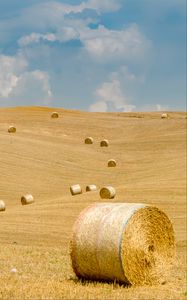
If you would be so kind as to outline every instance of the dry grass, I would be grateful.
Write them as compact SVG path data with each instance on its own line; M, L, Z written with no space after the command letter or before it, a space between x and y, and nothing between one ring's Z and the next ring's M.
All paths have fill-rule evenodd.
M63 118L59 118L57 122L51 122L49 116L54 109L29 107L31 108L0 109L0 198L6 202L6 212L1 212L0 243L0 275L1 279L0 292L0 299L177 299L186 299L186 209L186 117L184 113L169 113L170 119L163 121L160 117L160 113L107 113L88 113L58 109ZM82 187L93 181L97 186L110 185L115 187L117 191L116 198L111 202L140 202L152 204L165 211L172 221L176 233L177 245L177 261L173 269L169 280L163 285L147 287L127 287L110 283L82 282L77 280L73 274L70 263L68 246L73 223L82 209L94 202L98 201L102 202L99 196L99 191L92 193L86 193L72 197L68 188L75 182L79 182ZM102 149L95 144L87 148L82 141L90 133L97 141L106 138L110 141L110 146ZM34 195L37 202L29 206L20 206L20 196L28 192ZM119 164L118 168L106 168L106 160L114 155ZM15 135L11 135L7 132L7 128L12 122L20 129ZM15 274L9 273L14 266L19 271Z
M70 265L69 255L65 254L60 248L35 247L14 245L3 246L1 244L0 251L2 260L0 264L1 269L1 273L0 277L1 281L0 292L0 298L9 300L12 299L93 299L144 299L172 299L185 299L185 293L186 289L183 277L184 267L181 262L175 268L174 276L170 281L163 285L147 287L130 287L113 283L109 283L82 281L78 280L73 274ZM16 265L18 271L15 275L10 273L10 269Z

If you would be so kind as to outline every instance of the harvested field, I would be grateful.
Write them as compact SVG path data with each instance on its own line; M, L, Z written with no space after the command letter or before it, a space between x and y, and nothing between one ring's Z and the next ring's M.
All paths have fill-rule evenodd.
M181 112L168 112L170 118L163 121L160 116L160 112L156 113L90 113L58 109L59 114L64 116L53 123L49 117L55 108L35 107L19 107L17 108L0 109L0 197L6 204L6 211L1 213L0 240L0 266L1 272L0 299L143 299L186 299L187 294L186 283L186 137L186 114ZM113 283L81 281L77 279L72 270L69 254L69 243L72 232L72 227L79 213L86 207L95 202L106 202L106 199L101 199L98 190L93 193L85 193L72 197L69 191L69 187L76 182L85 187L91 182L100 187L111 184L116 190L116 197L111 202L146 203L158 207L168 215L173 224L176 236L177 246L177 258L167 282L161 285L131 287ZM110 141L110 146L101 149L96 142L90 147L86 147L82 140L89 135L94 136L94 140L101 141L104 137ZM31 205L25 206L20 205L20 197L29 191L37 201ZM118 168L106 168L106 161L113 156L118 163ZM10 135L7 131L9 124L14 124L20 130L14 135ZM14 268L18 269L16 273L9 272Z

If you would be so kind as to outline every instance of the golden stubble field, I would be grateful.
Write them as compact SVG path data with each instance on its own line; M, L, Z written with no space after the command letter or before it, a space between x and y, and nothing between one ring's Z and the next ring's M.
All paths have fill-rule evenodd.
M41 107L20 107L16 108L0 109L0 198L6 202L6 211L0 213L0 299L177 299L187 299L186 276L186 136L186 117L185 113L170 112L170 119L160 119L160 113L90 113L58 109L59 119L51 119L51 114L54 109ZM81 210L94 202L101 202L98 191L85 193L85 187L89 184L95 184L99 187L109 184L115 187L117 192L114 202L140 202L152 204L165 211L172 221L176 235L177 249L176 262L166 283L159 286L130 287L113 283L90 282L78 280L73 273L69 256L69 243L73 224ZM26 193L31 193L35 199L35 203L27 206L21 206L20 197ZM80 183L84 191L83 195L71 196L69 189L71 184ZM117 168L107 168L107 161L111 158L117 159ZM98 143L104 138L108 139L110 143L109 148L101 148ZM94 145L84 145L84 138L91 135L94 139ZM9 125L16 125L17 131L14 135L7 132ZM17 268L17 274L10 273L11 268Z

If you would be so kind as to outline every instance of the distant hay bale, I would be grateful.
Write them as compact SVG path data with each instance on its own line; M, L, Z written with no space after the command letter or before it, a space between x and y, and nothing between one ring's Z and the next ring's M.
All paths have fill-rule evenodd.
M109 145L109 143L107 139L105 139L101 141L100 144L101 147L108 147Z
M85 144L93 144L93 138L91 137L87 137L85 140Z
M102 188L101 187L100 193L100 197L103 199L113 199L115 197L116 193L116 191L114 187L110 186L106 186Z
M58 112L54 112L51 114L51 118L58 118L59 116Z
M163 113L161 116L162 119L168 119L169 117L167 113Z
M32 195L31 194L27 194L21 197L21 204L24 205L32 204L34 201L34 199Z
M17 269L16 268L12 268L10 271L11 274L13 274L17 273Z
M82 189L80 185L78 184L74 184L76 185L72 185L70 188L70 191L72 195L82 194L80 193L82 193Z
M3 200L0 200L0 211L5 211L6 209L6 208L5 204Z
M90 185L86 186L86 192L91 191L96 191L97 190L97 186L95 185Z
M16 127L14 126L9 126L8 131L10 133L15 133L16 131Z
M156 207L138 203L95 203L81 212L74 225L72 238L70 244L70 252L73 270L78 277L87 279L96 280L115 281L130 284L136 284L138 285L162 283L166 280L175 256L175 241L173 227L167 215Z
M108 160L108 167L116 167L116 161L117 160L112 159Z

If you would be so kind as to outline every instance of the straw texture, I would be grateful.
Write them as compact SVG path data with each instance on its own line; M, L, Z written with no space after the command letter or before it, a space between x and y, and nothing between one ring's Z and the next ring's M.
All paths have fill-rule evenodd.
M174 234L171 222L165 214L157 208L143 204L125 203L97 203L87 208L80 214L73 227L73 234L70 246L70 254L74 271L78 277L96 280L114 280L130 284L153 284L163 282L166 278L170 267L174 258L175 248Z
M72 195L82 194L80 193L82 193L82 189L80 185L78 184L74 184L76 185L72 185L70 188L70 191Z
M102 188L101 187L100 193L100 197L103 199L113 199L115 197L116 193L115 188L111 186L106 186Z
M91 191L96 191L97 190L97 186L95 185L90 185L86 186L86 192Z
M116 167L116 161L114 159L110 159L108 162L108 167Z
M32 195L31 194L27 194L21 197L21 203L22 205L26 205L34 203L34 199Z
M15 133L16 131L16 127L12 126L9 126L8 131L10 133Z
M87 137L85 140L85 144L93 144L93 138L91 137Z
M0 200L0 211L5 211L6 209L6 208L5 204L3 200Z
M51 114L51 118L58 118L59 116L58 112L54 112Z
M108 147L109 145L109 143L107 139L105 139L101 141L100 144L101 147Z

